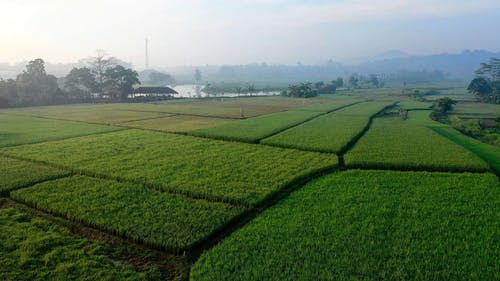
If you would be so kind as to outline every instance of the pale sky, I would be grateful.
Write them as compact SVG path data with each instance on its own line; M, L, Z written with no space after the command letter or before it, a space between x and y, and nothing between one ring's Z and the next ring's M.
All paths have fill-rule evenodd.
M95 55L97 49L102 49L111 55L132 63L138 68L144 68L144 39L148 37L150 44L150 66L155 67L187 65L265 63L293 64L300 62L308 64L321 63L329 59L341 62L370 57L390 49L396 49L418 55L448 52L456 53L466 49L483 49L500 52L500 0L330 0L303 1L295 0L164 0L0 0L0 62L14 63L39 57L54 63L74 62L82 58Z

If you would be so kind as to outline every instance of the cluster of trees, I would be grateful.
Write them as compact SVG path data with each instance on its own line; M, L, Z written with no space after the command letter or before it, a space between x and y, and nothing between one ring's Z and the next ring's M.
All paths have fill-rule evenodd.
M337 79L326 83L322 81L313 83L309 82L296 84L297 85L291 85L286 89L281 91L281 96L304 98L308 98L317 96L320 94L335 94L337 89L344 86L343 78L339 77Z
M475 94L482 102L491 103L500 103L500 59L496 58L492 58L486 63L482 63L479 69L475 71L476 77L469 83L467 90L471 93Z
M318 90L314 87L312 83L308 82L306 83L302 83L294 85L290 85L287 89L281 91L282 96L298 98L309 98L318 96Z
M43 59L35 59L27 64L25 70L14 79L10 79L6 80L0 79L0 107L6 107L24 105L40 105L58 103L62 102L65 97L65 93L59 88L56 76L47 74L45 70Z
M4 80L0 78L0 107L31 106L57 104L79 102L85 102L99 98L105 98L115 100L125 100L129 94L133 92L133 85L140 84L137 72L131 69L118 65L112 57L108 57L104 55L99 55L91 61L88 67L73 68L67 76L59 80L54 76L46 73L45 66L45 62L39 58L31 61L26 65L26 69L14 79Z
M432 111L430 116L433 120L437 120L445 116L446 116L447 113L453 109L453 105L456 104L456 101L448 97L444 97L439 99L435 101L432 107Z
M100 54L90 62L88 67L73 68L65 78L64 86L71 98L77 100L88 100L94 98L107 98L115 100L125 100L129 94L133 93L133 86L140 83L137 72L132 69L124 67L116 63L116 61L113 57L109 57L104 54Z
M348 82L348 84L350 88L381 88L385 86L385 83L378 78L376 74L372 74L367 77L366 76L355 73L354 73L349 77Z

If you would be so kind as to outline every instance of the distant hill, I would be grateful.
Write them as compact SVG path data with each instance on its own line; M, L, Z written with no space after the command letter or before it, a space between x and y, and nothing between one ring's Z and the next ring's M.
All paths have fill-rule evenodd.
M485 62L492 57L500 57L500 52L496 53L482 50L471 51L467 50L457 54L440 54L424 56L411 55L399 50L389 50L385 52L359 64L342 64L329 60L323 64L315 65L298 64L294 65L270 65L265 63L238 65L218 65L196 66L166 67L155 69L172 75L174 79L182 83L192 81L195 69L200 68L204 81L316 81L320 80L325 81L333 80L337 77L347 77L353 73L365 75L375 74L387 81L430 82L446 80L459 81L465 81L470 80L481 62ZM72 67L84 65L85 59L73 64L52 64L47 62L46 66L47 72L59 77L67 74ZM23 70L26 62L22 62L15 65L0 64L0 77L5 78L14 77ZM147 71L140 75L144 80ZM128 67L132 66L125 62L121 62Z

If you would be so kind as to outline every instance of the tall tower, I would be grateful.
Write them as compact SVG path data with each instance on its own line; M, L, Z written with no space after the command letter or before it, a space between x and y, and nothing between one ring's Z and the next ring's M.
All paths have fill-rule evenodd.
M145 69L149 69L149 55L148 44L148 40L146 37L145 42Z

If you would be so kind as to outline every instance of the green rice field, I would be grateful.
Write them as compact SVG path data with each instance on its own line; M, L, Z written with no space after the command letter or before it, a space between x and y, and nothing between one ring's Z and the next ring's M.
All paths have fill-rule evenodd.
M477 103L461 88L430 85L421 86L365 89L340 88L335 94L324 94L314 98L256 97L177 99L154 102L83 104L0 109L0 280L173 280L177 281L232 280L500 280L500 153L499 148L455 130L445 118L435 121L430 118L433 96L424 96L428 101L416 100L409 94L415 89L443 89L437 96L450 93L462 98L448 114L469 120L494 119L497 113L495 105Z

